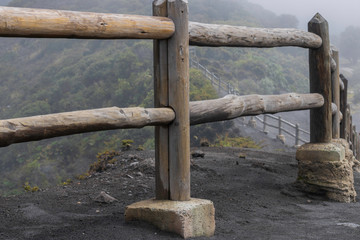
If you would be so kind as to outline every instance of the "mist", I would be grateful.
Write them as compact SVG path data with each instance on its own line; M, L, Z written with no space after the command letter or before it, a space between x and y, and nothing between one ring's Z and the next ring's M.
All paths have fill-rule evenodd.
M351 25L356 26L360 26L360 15L358 12L360 8L360 1L356 0L345 0L341 1L331 0L304 0L300 1L278 0L248 0L249 2L258 4L262 6L266 9L271 11L277 14L289 14L294 15L298 18L299 22L299 28L306 30L308 21L318 12L327 20L329 24L330 34L338 34L344 31L346 27Z

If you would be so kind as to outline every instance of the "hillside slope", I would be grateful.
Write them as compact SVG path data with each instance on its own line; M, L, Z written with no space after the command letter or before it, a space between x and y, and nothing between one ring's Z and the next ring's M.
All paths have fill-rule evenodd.
M0 119L85 109L115 106L123 107L134 106L149 107L153 105L152 58L152 41L115 40L111 41L55 39L0 39L0 72L1 76L0 101ZM0 150L0 194L8 194L21 192L21 186L26 182L43 187L63 181L87 170L89 164L96 161L96 153L121 148L123 139L130 139L143 148L152 149L154 144L152 127L139 130L123 130L102 132L65 137L24 144L17 144ZM224 79L232 82L243 94L254 93L270 93L286 91L306 91L307 82L304 51L281 49L260 50L220 48L216 49L198 48L196 52L201 63L207 66ZM277 26L287 23L293 26L296 21L283 21L284 16L278 16L244 0L236 1L194 0L189 3L190 19L195 21L253 26ZM13 0L9 6L121 13L126 13L151 15L151 0L135 0L131 1L121 0L65 0L61 1L39 0ZM191 70L191 94L193 100L215 98L216 94L209 82L197 70ZM192 135L199 139L205 137L212 141L220 134L225 134L228 123L216 123L192 128ZM292 19L291 15L284 18Z

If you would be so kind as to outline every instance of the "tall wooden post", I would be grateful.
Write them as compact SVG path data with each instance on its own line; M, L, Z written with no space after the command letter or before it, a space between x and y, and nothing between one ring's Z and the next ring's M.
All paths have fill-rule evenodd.
M157 126L155 129L155 186L156 184L155 196L157 200L167 200L170 198L169 191L169 136L168 126ZM154 56L154 103L155 107L165 107L169 105L168 96L168 40L154 40L153 52ZM167 17L167 0L155 0L153 3L153 15Z
M351 115L350 110L350 104L347 104L346 107L346 112L345 110L346 115L345 130L345 138L349 144L350 142L350 115Z
M318 13L317 13L308 24L308 31L319 35L322 39L322 47L315 49L309 49L310 91L310 93L319 93L323 95L324 99L324 105L320 108L310 110L310 129L311 133L310 138L310 142L315 143L327 143L331 142L332 136L332 114L331 105L332 101L331 92L331 69L330 65L331 61L330 52L330 47L328 25L327 21Z
M168 88L169 96L169 106L175 111L176 117L174 121L169 126L169 167L170 199L180 201L190 200L190 131L189 108L189 43L188 20L188 0L168 0L167 4L168 8L168 17L174 21L176 32L168 41L168 68L169 84Z
M349 117L349 135L350 149L353 150L353 123L352 121L351 108L349 112L350 116Z
M336 63L336 67L332 73L331 77L332 79L332 102L336 104L337 108L337 112L333 115L332 128L332 138L336 139L341 137L340 136L340 90L339 69L339 52L333 45L332 48L332 57Z
M344 139L346 139L346 130L347 114L346 109L347 111L347 96L348 80L341 74L340 73L340 77L344 84L344 88L340 93L340 109L342 113L343 117L341 122L340 123L340 137Z

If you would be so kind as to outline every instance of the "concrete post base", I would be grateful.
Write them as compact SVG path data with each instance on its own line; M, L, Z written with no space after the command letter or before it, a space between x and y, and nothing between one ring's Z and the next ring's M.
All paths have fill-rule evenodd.
M137 220L149 222L162 230L176 233L185 238L204 236L210 237L214 235L215 227L215 210L212 202L208 200L196 199L192 199L189 201L153 200L148 200L135 203L128 206L125 211L125 220L128 221Z
M299 169L297 182L301 188L305 191L313 193L326 195L329 199L341 202L355 202L356 193L354 188L353 165L353 158L347 150L346 143L340 142L338 140L331 143L326 143L306 144L298 148L296 154Z

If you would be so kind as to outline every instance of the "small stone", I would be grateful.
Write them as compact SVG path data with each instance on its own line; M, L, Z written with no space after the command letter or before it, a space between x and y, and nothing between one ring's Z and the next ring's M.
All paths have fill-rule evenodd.
M137 175L135 176L141 177L144 175L140 172L138 172L134 174Z
M193 152L191 153L193 154L191 154L193 158L204 158L205 154L204 152L197 150Z
M131 167L139 164L139 162L134 162L128 165Z
M211 144L207 141L202 141L200 144L201 147L209 147L210 145Z
M105 203L111 203L113 202L118 201L118 200L111 196L107 194L103 191L101 191L101 192L95 199L96 202Z

